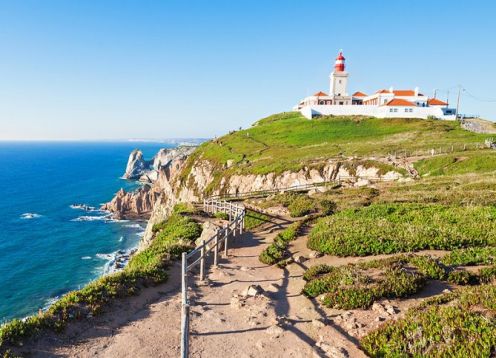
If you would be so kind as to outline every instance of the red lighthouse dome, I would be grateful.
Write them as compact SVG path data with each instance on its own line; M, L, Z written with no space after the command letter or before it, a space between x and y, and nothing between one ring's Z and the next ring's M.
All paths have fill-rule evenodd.
M340 51L336 59L335 63L334 68L336 72L344 72L345 70L345 58L343 55L342 51Z

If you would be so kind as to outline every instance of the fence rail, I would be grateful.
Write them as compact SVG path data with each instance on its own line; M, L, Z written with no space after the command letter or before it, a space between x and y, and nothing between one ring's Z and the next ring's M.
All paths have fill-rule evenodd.
M227 257L230 237L234 237L243 233L244 225L244 219L246 215L245 206L212 198L203 201L203 208L205 212L215 213L220 212L226 213L229 217L229 222L213 236L201 242L201 244L189 253L182 252L182 268L181 272L182 292L181 327L181 358L187 358L189 354L190 303L188 297L188 276L192 269L200 265L199 281L205 280L207 259L210 253L213 252L213 265L217 267L219 252L223 244L224 256Z

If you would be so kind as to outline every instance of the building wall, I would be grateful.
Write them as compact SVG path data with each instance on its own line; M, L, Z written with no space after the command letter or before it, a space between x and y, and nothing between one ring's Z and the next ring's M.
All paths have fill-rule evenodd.
M316 116L323 115L359 115L370 116L380 118L421 118L426 119L430 116L446 120L455 120L455 115L444 115L443 108L439 107L407 107L360 105L343 105L339 106L314 105L303 107L300 111L305 117L310 119Z

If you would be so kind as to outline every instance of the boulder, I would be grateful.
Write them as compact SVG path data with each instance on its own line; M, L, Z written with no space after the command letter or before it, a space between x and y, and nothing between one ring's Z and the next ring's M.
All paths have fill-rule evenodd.
M241 295L244 297L253 297L260 294L264 292L260 285L249 285L242 293Z

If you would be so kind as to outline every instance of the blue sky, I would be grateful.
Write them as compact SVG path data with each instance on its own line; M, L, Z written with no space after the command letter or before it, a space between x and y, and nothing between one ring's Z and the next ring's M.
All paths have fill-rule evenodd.
M247 126L263 116L289 110L301 97L319 90L327 90L329 73L338 49L344 50L350 75L349 92L357 90L368 92L392 86L398 89L419 86L422 92L430 94L438 87L438 97L446 99L446 89L450 89L450 101L454 104L456 86L461 85L469 91L462 95L461 112L496 120L496 70L495 21L496 3L489 1L302 1L199 1L23 0L0 1L0 139L100 139L198 137L221 135L229 130Z

